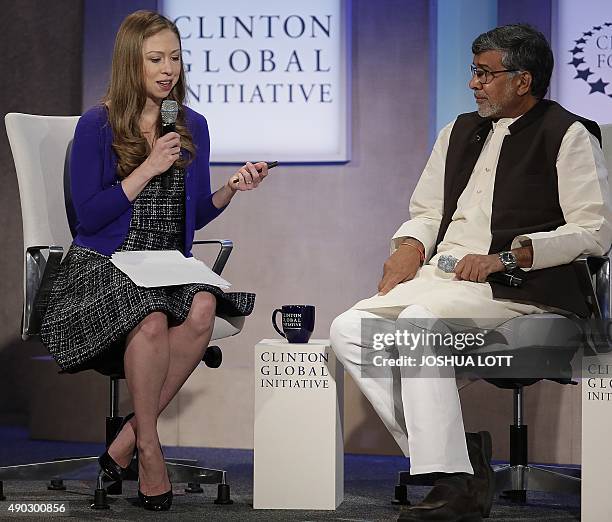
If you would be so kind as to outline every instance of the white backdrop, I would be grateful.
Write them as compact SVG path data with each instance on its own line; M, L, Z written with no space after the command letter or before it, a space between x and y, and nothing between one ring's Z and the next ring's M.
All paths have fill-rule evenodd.
M188 105L207 117L212 137L211 162L240 162L247 160L276 160L288 162L320 162L349 161L348 109L349 105L348 75L350 48L347 19L349 0L229 0L164 0L159 7L161 12L176 23L181 33L184 59L187 69L190 97Z
M551 88L552 97L571 111L601 123L612 123L612 2L608 0L590 0L586 1L566 0L560 0L553 4L552 32L552 42L556 65Z

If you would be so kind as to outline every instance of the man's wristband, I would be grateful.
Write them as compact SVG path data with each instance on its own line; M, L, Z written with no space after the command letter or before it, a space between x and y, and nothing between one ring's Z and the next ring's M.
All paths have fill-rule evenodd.
M414 243L406 240L405 240L399 245L402 246L409 246L417 250L419 254L420 260L420 265L422 266L425 260L425 256L424 249L421 248Z

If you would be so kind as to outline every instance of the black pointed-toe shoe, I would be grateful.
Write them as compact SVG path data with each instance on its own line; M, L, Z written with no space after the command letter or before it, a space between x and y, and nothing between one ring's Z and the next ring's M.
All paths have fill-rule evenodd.
M129 470L129 467L125 468L121 467L110 455L107 449L98 459L99 465L103 472L113 481L119 481L123 479ZM134 417L134 413L132 412L124 418L115 435L115 437L120 433L124 426L128 423L130 419Z
M158 511L165 511L169 510L172 504L173 497L172 486L171 489L168 491L159 495L145 495L138 488L138 497L140 501L141 506L147 510Z

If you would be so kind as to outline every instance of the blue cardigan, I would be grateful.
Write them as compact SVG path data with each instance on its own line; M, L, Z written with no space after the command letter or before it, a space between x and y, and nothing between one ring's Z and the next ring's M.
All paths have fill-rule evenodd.
M71 194L77 218L75 244L92 249L109 256L116 251L126 238L130 225L133 205L126 196L116 172L118 159L112 148L113 137L106 106L100 105L92 108L82 115L76 126L70 162ZM184 106L186 124L191 132L196 150L196 158L186 169L185 186L185 200L184 255L190 256L195 230L200 229L219 215L226 208L218 209L212 203L209 166L210 144L207 122L203 116Z

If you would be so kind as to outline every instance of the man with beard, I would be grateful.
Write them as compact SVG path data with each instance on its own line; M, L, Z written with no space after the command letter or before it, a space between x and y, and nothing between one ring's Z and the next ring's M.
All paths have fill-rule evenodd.
M399 520L478 520L489 515L494 491L490 435L486 432L465 434L455 379L414 369L401 371L400 386L394 386L392 370L369 377L373 347L362 334L362 324L374 320L391 330L410 327L419 332L428 319L452 332L458 332L457 322L448 318L474 318L491 328L518 316L555 310L586 317L588 311L571 263L580 254L604 255L612 241L610 198L598 124L571 113L556 103L545 99L554 63L551 48L542 34L527 25L507 25L477 36L471 48L474 55L470 83L479 111L461 115L441 131L410 202L411 219L403 224L392 238L392 253L385 263L378 294L360 302L334 320L330 333L333 349L406 455L410 454L411 474L436 473L439 478L423 502L403 509ZM519 288L485 282L490 274L518 269L524 270L524 284ZM447 274L437 267L441 255L458 258L453 274Z

